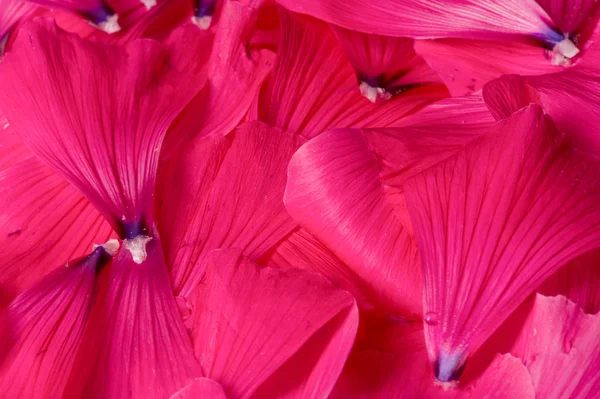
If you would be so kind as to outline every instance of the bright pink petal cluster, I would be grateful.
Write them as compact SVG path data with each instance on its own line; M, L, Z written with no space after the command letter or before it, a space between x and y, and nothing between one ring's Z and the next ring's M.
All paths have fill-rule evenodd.
M178 398L182 399L291 398L600 398L600 46L600 3L590 0L173 0L7 0L0 4L0 396L8 398Z

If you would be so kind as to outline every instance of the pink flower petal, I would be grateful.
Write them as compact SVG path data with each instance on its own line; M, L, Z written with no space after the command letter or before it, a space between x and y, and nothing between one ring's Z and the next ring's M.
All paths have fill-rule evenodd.
M76 352L81 342L92 303L95 279L100 267L110 261L110 255L100 247L86 257L72 260L56 269L42 280L15 298L8 308L8 316L12 322L10 326L14 341L0 368L0 388L6 397L63 397L69 375L74 365Z
M416 315L421 310L420 277L416 245L404 227L395 215L392 206L386 202L375 155L369 151L368 142L359 131L340 130L328 132L309 142L296 152L290 163L285 198L286 207L295 220L321 240L364 281L366 295L390 309L404 315Z
M537 294L535 303L517 340L510 352L521 359L530 372L538 398L587 398L596 396L600 385L600 376L597 371L600 366L600 345L598 339L600 328L600 315L587 315L577 306L562 296L549 298Z
M22 19L26 17L32 13L36 7L31 3L18 0L4 0L0 6L0 43L4 42L3 44L0 44L0 55L3 54L5 41L12 28Z
M538 290L541 294L549 296L563 295L583 309L586 313L595 314L600 311L600 267L598 267L600 256L600 249L596 249L578 257L563 267L546 281Z
M0 173L0 246L3 250L0 259L0 281L9 296L13 296L28 287L47 273L58 263L64 264L70 259L89 253L92 245L106 242L111 234L112 230L99 213L74 187L35 158L30 157Z
M552 54L546 49L538 45L508 41L471 40L461 39L440 39L438 40L422 40L416 41L415 48L418 54L423 57L432 69L436 71L454 96L468 95L482 88L485 83L502 75L514 73L532 75L539 75L558 71L560 67L552 63Z
M301 228L297 228L296 230L281 241L270 251L261 257L258 262L262 265L284 269L302 269L321 274L337 286L350 292L360 304L365 304L365 298L363 298L360 280L350 268L343 262L324 244L314 236Z
M514 113L531 104L535 104L542 105L538 91L531 87L523 77L515 75L506 75L485 85L482 92L484 98L492 115L498 120L510 117Z
M348 29L382 35L421 38L460 37L472 38L477 36L488 39L493 39L520 36L528 36L537 37L550 34L551 29L548 25L549 19L543 9L533 0L463 0L459 1L433 0L381 0L374 6L367 6L364 2L357 0L278 0L278 3L293 11L307 14Z
M335 383L353 343L358 323L358 314L354 300L347 292L335 288L321 276L300 270L261 269L240 255L240 250L221 250L210 253L205 267L206 276L198 287L195 302L192 336L196 355L207 376L221 383L229 397L304 397L326 397Z
M157 43L150 41L137 41L123 50L96 42L87 42L57 29L54 24L45 20L39 20L22 28L10 55L6 55L0 67L1 108L16 131L28 133L22 136L26 144L42 159L73 183L101 211L122 238L136 230L152 228L143 224L151 220L155 173L162 139L171 121L190 99L190 85L186 77L164 67L164 56Z
M194 136L202 136L212 134L228 134L246 115L251 103L257 95L260 86L274 64L274 54L267 50L250 51L246 48L248 37L259 12L255 9L238 2L229 1L225 3L212 46L213 50L203 72L207 74L208 81L202 92L200 92L175 121L167 137L171 142L164 143L169 151L174 146L185 144L186 140ZM205 55L199 57L195 54L207 53L210 48L205 40L198 40L192 48L188 45L179 44L175 46L179 52L184 52L200 61ZM193 31L187 33L201 38L205 34L193 25Z
M429 356L441 381L449 381L457 378L468 354L477 349L528 294L561 266L578 255L600 244L600 211L597 206L600 196L600 183L595 172L597 162L571 149L538 106L531 106L496 124L490 133L473 143L453 157L406 182L404 187L409 210L413 220L421 257L424 283L425 323Z
M10 128L10 124L6 118L0 113L0 172L24 160L33 156L33 154L23 143L19 136Z
M355 70L358 78L362 94L368 97L365 88L382 90L374 92L382 99L388 99L393 96L409 89L429 84L437 84L441 81L420 56L416 55L413 45L415 40L408 38L400 38L366 34L331 25L331 27ZM374 102L375 98L368 98Z
M32 3L51 8L55 8L77 12L101 29L111 33L117 32L120 28L118 21L118 17L113 9L107 5L105 1L99 0L28 0Z
M346 127L393 126L403 117L414 112L428 103L447 96L447 90L440 85L414 89L381 104L374 104L361 95L355 72L346 57L341 47L328 25L307 17L294 14L280 8L281 27L277 63L271 75L265 84L251 114L251 118L261 120L273 126L311 138L329 129L337 127ZM308 59L305 54L312 54Z
M577 33L580 29L582 24L587 23L596 23L594 16L597 16L598 8L597 2L593 0L536 0L539 5L545 10L552 20L562 32L569 33Z
M407 178L438 163L452 155L483 133L494 122L481 98L454 99L432 105L400 122L414 125L410 128L368 129L359 130L341 129L327 132L309 142L296 152L289 167L285 201L288 211L300 224L324 243L360 278L366 295L392 312L411 317L421 312L420 275L415 244L408 229L412 228L404 202L402 187Z
M146 258L140 264L124 246L102 277L98 297L103 299L95 304L77 359L76 368L69 381L67 397L117 398L128 397L161 398L168 397L186 386L193 378L201 376L201 371L196 362L190 340L178 311L166 269L159 239L153 238L145 244Z
M227 399L223 390L220 384L212 380L205 378L195 378L193 382L171 396L170 399Z
M449 399L468 398L476 399L483 398L535 398L535 393L529 372L520 360L510 355L498 355L486 370L480 370L476 378L468 382L462 380L453 386L444 386L435 380L427 356L421 324L384 321L377 320L363 313L367 322L366 335L357 342L340 378L337 383L331 396L332 399L345 398L407 398Z
M293 153L303 140L295 135L272 128L258 122L248 122L232 132L227 138L212 136L197 140L167 168L162 169L159 182L160 204L159 227L176 294L186 296L202 277L201 258L212 249L237 247L242 249L245 256L255 259L266 252L297 227L285 209L283 202L287 165Z

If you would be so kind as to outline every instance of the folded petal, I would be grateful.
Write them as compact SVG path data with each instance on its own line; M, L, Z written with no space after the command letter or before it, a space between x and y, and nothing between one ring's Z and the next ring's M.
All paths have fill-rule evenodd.
M32 156L0 173L0 245L3 249L0 259L0 282L11 297L27 288L51 270L56 263L64 264L70 259L88 254L94 243L106 242L113 231L96 209L70 184Z
M600 330L600 315L586 315L579 307L562 296L548 298L537 294L535 303L517 340L510 352L521 359L531 374L537 397L546 398L578 398L595 397L600 387L600 377L597 372L600 362L600 345L597 338Z
M482 88L485 83L506 74L538 75L556 72L563 68L553 63L553 53L546 48L535 44L510 41L473 40L463 39L439 39L437 40L418 40L415 44L415 50L440 77L453 96L461 96L470 94Z
M128 249L126 243L101 278L99 296L102 300L95 303L76 361L74 370L70 375L67 397L114 398L132 397L163 398L181 390L195 378L201 376L201 371L196 362L191 344L176 305L163 257L160 240L154 236L145 246L146 258L140 263Z
M261 269L252 262L240 256L241 252L237 249L213 251L207 260L206 275L198 287L193 314L192 338L196 355L207 376L221 383L228 397L326 397L335 383L353 343L358 323L358 312L353 298L346 292L335 288L321 276L301 270L280 270L268 268Z
M498 120L506 118L530 104L535 104L542 105L538 91L528 84L525 78L517 75L506 75L489 83L484 86L482 93L492 115Z
M250 51L247 47L258 13L257 9L236 1L228 1L224 4L212 47L212 51L205 67L205 71L208 80L205 87L176 119L167 136L169 141L165 143L167 151L171 151L173 147L184 144L190 137L214 134L226 135L232 131L246 115L251 103L257 95L261 84L273 66L275 55L269 50ZM197 47L192 49L187 45L178 45L178 52L185 52L189 56L210 51L210 46L206 46L206 40L196 41ZM201 37L207 34L194 26L188 34Z
M8 314L13 341L9 352L0 366L0 386L5 397L63 397L69 374L73 367L76 353L81 341L94 296L94 283L100 268L110 261L111 255L100 245L88 256L70 261L56 269L42 280L15 298L8 308Z
M162 239L176 294L186 296L202 277L201 258L212 249L237 247L242 249L245 256L256 259L266 252L297 227L285 209L283 202L287 165L293 153L301 145L302 139L292 134L275 129L258 122L248 122L235 130L227 138L212 136L196 140L166 168L161 171L158 190L160 207L158 226Z
M352 270L343 262L324 244L313 235L299 227L282 240L268 252L263 255L258 261L259 264L282 269L302 269L322 274L335 285L348 291L352 294L359 303L364 305L366 301L362 292L361 284L360 280Z
M302 226L324 243L361 279L367 295L390 311L408 316L420 313L420 273L408 215L402 191L406 179L448 158L483 133L494 121L480 97L446 101L429 106L400 123L412 124L411 127L380 129L339 129L328 132L310 141L298 150L290 162L285 200L288 211Z
M363 2L356 0L345 1L339 0L278 0L278 3L293 11L310 15L345 28L374 34L418 38L463 37L471 38L477 36L488 39L493 39L520 36L538 37L556 35L548 24L550 20L543 9L533 0L470 0L456 1L434 0L387 0L379 1L376 6L366 6Z
M30 3L17 0L5 0L0 7L0 44L0 57L4 52L4 44L6 43L7 37L11 30L18 22L32 13L36 6Z
M561 266L578 255L598 246L600 242L600 211L596 205L600 199L600 183L594 171L598 161L571 149L539 107L532 105L509 118L497 123L491 131L452 157L406 182L404 188L419 247L423 271L425 328L430 361L434 364L436 376L440 381L457 380L468 354L478 348L514 309L541 283Z
M391 205L386 202L375 155L369 151L368 143L359 131L341 130L328 132L309 142L296 152L290 163L285 198L285 204L292 217L323 242L362 279L367 295L379 303L403 315L415 315L419 313L421 304L420 294L421 286L416 244L396 216Z
M542 295L552 296L563 295L575 303L587 313L592 314L597 314L600 310L600 267L598 267L600 260L600 249L595 249L580 256L561 268L547 280L542 285L538 290Z
M158 158L162 139L170 123L190 99L191 86L185 77L164 64L165 56L157 42L141 40L135 42L123 49L96 42L82 40L78 37L60 30L51 22L40 19L21 29L10 55L6 55L0 67L0 88L3 93L0 105L11 124L37 156L72 182L108 220L121 237L135 236L137 231L147 231L152 217L152 198Z
M431 102L447 96L446 89L440 85L417 88L379 104L374 104L361 95L355 72L346 57L339 43L328 25L316 20L280 9L281 26L278 53L276 66L264 86L251 114L251 118L260 120L273 126L311 138L331 128L344 127L392 126L404 117Z

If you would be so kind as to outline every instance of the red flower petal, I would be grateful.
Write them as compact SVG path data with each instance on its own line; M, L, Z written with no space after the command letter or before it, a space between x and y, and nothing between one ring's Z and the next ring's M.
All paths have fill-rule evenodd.
M192 334L196 354L207 376L221 383L229 397L301 397L324 397L328 395L341 371L354 339L358 322L358 314L354 300L347 292L336 289L320 276L300 270L261 269L251 262L241 257L239 250L220 250L212 253L207 259L206 276L198 288L195 304Z
M405 193L417 236L423 269L426 324L426 334L430 359L435 366L437 377L443 381L456 380L468 354L478 348L527 295L562 265L577 255L600 245L600 211L597 206L600 196L600 183L594 171L597 162L572 150L536 105L530 107L495 125L491 132L470 145L455 156L406 182Z

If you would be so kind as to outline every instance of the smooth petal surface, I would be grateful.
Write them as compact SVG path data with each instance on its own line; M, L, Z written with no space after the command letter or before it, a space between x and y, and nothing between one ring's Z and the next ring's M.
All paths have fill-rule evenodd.
M70 184L32 156L0 173L0 245L2 252L0 259L0 282L6 290L6 294L11 297L21 292L50 271L57 263L64 264L70 259L88 254L94 244L99 244L107 241L113 231L97 210Z
M192 347L174 299L163 256L159 239L155 237L146 244L147 258L141 263L136 262L128 250L122 249L102 277L99 295L102 299L95 304L74 369L69 380L67 397L114 398L132 397L159 398L168 397L191 383L193 378L202 376L194 357Z
M159 191L160 195L159 227L176 294L186 296L202 277L201 259L208 251L218 248L241 248L245 256L256 259L266 252L298 226L286 212L283 202L287 165L294 151L299 147L303 140L295 135L272 128L258 122L249 122L237 128L228 138L208 137L197 140L167 168L161 171Z
M570 148L538 106L531 106L496 124L490 133L479 139L448 160L408 180L404 186L406 198L415 229L423 271L426 331L428 351L438 379L448 381L458 379L467 354L478 348L512 311L540 284L561 266L578 255L600 245L600 211L596 205L600 199L600 182L595 171L599 162Z
M15 134L14 129L10 129L10 124L0 112L0 172L24 160L33 156L33 154L23 143L19 136Z
M193 314L192 337L196 354L206 375L222 384L228 397L244 398L249 397L326 397L332 388L342 368L354 340L358 323L358 312L353 298L346 292L335 288L322 277L305 271L293 270L261 269L240 255L240 250L216 250L207 258L206 276L198 287Z
M548 24L549 19L543 9L533 0L466 0L458 1L436 0L383 0L367 6L359 0L278 0L278 3L293 11L308 14L331 23L353 30L382 35L419 38L462 37L472 38L479 35L488 39L504 38L524 35L536 37L551 34Z
M340 129L327 132L305 144L293 157L289 167L285 201L290 214L304 227L330 248L362 281L367 295L393 312L409 315L420 313L420 275L415 245L412 239L412 229L402 192L404 180L448 158L483 133L494 122L481 98L473 98L442 101L427 107L402 121L411 127L380 129Z
M374 104L361 95L355 72L328 25L308 17L299 15L280 9L281 26L278 53L276 66L266 82L258 100L251 113L251 118L260 120L273 126L311 138L331 128L344 127L394 126L398 121L429 103L447 96L446 88L439 86L424 87L412 90L380 104Z
M401 314L414 316L419 313L421 308L419 268L416 245L404 227L395 215L392 206L386 202L375 155L369 151L368 144L359 131L347 131L329 132L311 141L298 150L290 162L285 198L286 207L295 220L329 246L336 255L343 261L363 280L367 295L376 301Z
M481 89L485 83L506 74L540 75L559 71L561 67L552 64L553 54L547 49L534 43L521 43L513 41L470 40L462 39L439 39L437 40L418 40L415 44L415 50L440 77L454 97L468 95Z
M484 86L482 93L492 115L498 120L510 117L514 113L531 104L536 104L541 105L539 93L531 86L527 82L523 77L516 75L507 75L495 80Z
M6 37L17 22L18 23L23 18L29 15L35 9L35 5L30 3L17 0L5 0L0 7L0 43L4 43L0 45L0 55L3 55Z
M542 285L538 290L542 295L550 296L563 295L583 309L586 313L595 314L600 311L600 249L595 249L584 254L578 257L560 269L546 281Z
M600 345L597 338L600 330L600 315L586 315L578 306L561 296L551 298L538 295L519 337L511 349L511 353L520 358L529 370L535 387L537 397L553 399L558 398L580 398L595 397L600 387L600 377L597 372L600 361Z
M61 265L46 277L15 298L8 308L8 315L13 342L10 350L0 366L0 388L6 397L21 397L25 398L44 397L63 397L69 374L73 366L77 349L80 345L94 296L94 286L96 274L103 265L110 261L110 255L99 246L94 252L86 257L70 261L65 265Z
M187 78L169 69L164 63L165 57L156 41L137 41L123 50L96 42L86 42L75 36L59 30L50 21L38 20L35 24L29 24L21 30L11 52L0 65L0 88L4 94L0 100L0 107L5 113L12 126L21 134L26 144L43 160L72 182L101 211L121 237L146 229L143 221L151 219L153 189L158 157L163 136L171 121L190 99Z

